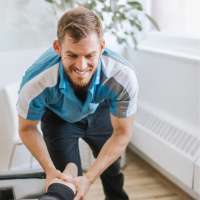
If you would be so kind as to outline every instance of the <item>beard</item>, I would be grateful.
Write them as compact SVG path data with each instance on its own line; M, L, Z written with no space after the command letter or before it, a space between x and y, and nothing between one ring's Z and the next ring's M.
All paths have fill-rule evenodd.
M97 69L98 68L93 66L89 66L84 70L85 74L82 75L77 73L76 70L77 70L76 67L72 66L68 67L63 66L65 71L67 74L68 75L70 84L73 89L75 89L88 88L92 80L93 75L96 71Z
M86 72L90 74L86 77L82 76L74 78L73 74L72 76L70 72L67 72L70 82L70 84L74 85L72 86L80 87L84 87L88 86L91 82L93 74L91 69L89 72Z

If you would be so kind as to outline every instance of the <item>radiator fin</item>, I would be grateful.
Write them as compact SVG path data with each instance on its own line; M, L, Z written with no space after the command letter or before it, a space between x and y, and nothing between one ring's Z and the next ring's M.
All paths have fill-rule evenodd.
M135 121L152 132L152 133L171 144L172 145L185 153L189 156L192 157L196 156L200 150L200 142L198 138L190 133L180 129L180 128L173 125L166 121L143 109L139 108L138 107L137 113L135 119Z

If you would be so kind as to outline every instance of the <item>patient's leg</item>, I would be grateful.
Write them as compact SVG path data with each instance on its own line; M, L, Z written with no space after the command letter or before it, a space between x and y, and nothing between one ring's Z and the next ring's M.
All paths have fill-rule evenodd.
M77 167L74 163L71 163L67 164L67 165L64 171L63 172L66 176L66 177L70 178L74 178L77 177L77 171L78 173ZM50 185L54 183L60 183L65 185L72 189L74 193L76 193L76 189L74 185L75 184L70 183L66 183L68 182L61 180L63 179L55 178L50 182Z
M52 180L48 188L47 193L46 193L38 200L73 200L75 196L76 190L74 184L65 182L61 179L56 178ZM69 163L66 167L64 171L63 172L66 176L72 178L77 177L77 171L78 173L77 166L73 163Z

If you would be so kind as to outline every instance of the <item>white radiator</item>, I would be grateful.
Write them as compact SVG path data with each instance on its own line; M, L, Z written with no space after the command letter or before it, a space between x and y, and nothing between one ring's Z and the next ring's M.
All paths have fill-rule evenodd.
M166 120L152 110L148 110L147 107L142 107L140 106L137 111L134 124L133 132L131 140L131 144L135 147L151 160L156 163L159 167L165 171L180 182L189 188L194 189L194 182L195 178L194 169L195 163L200 155L200 140L197 136L197 134L193 134L181 128L177 125L173 123ZM199 185L199 181L197 184Z

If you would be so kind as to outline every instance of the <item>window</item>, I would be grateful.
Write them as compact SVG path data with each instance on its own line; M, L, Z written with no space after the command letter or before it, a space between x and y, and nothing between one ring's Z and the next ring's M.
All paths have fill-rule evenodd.
M191 60L195 62L199 62L200 60L199 53L200 55L200 25L199 21L200 17L200 10L199 12L200 4L200 0L143 0L146 12L153 17L158 24L161 31L156 31L154 27L146 20L146 27L144 31L143 35L139 43L138 48L147 51L178 57L182 59Z
M198 0L152 0L151 9L152 15L159 25L161 32L169 34L171 34L179 36L184 36L194 38L200 38L200 20L199 22L200 16L200 1Z

